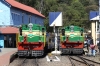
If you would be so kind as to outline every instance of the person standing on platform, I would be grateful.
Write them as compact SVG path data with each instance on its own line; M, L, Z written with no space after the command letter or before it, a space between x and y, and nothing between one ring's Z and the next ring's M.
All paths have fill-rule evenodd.
M87 50L89 54L89 50L90 42L90 37L88 37L87 40Z
M9 39L9 46L11 49L12 40L10 36Z
M95 57L95 45L93 44L90 45L91 55Z

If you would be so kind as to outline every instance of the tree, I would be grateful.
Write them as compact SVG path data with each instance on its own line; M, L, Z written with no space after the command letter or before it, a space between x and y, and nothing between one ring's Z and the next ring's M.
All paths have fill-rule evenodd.
M98 10L98 4L99 0L43 0L43 1L43 5L41 5L41 2L42 0L16 0L18 1L29 6L33 7L39 11L40 11L40 7L42 6L44 8L42 10L42 14L46 16L46 18L44 24L46 26L48 33L50 30L50 32L54 30L50 27L49 26L49 12L53 12L52 11L54 12L59 11L57 12L62 12L63 20L63 26L65 26L73 24L79 26L81 25L82 26L87 29L90 29L91 22L89 20L89 13L91 10L94 11Z

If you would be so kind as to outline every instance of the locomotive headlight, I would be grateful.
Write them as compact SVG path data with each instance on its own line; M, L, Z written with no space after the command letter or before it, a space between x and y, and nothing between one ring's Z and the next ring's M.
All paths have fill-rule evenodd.
M28 24L29 30L31 33L32 31L33 24L31 23Z
M38 41L41 42L41 40Z
M79 38L77 42L79 43Z
M66 39L63 41L66 42Z
M27 36L24 32L23 35L25 38Z
M21 40L22 43L24 40Z
M70 26L71 32L74 32L74 26L72 26L74 25Z

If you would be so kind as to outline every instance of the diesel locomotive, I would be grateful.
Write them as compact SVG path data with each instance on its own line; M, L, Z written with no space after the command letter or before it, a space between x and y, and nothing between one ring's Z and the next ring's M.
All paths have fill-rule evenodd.
M30 24L25 25L21 25L21 27L19 29L20 32L18 36L18 56L24 57L25 56L33 56L31 57L38 56L43 56L44 52L45 45L46 41L45 42L46 38L46 28L43 26L36 24L28 23Z
M84 37L83 33L84 29L78 26L70 25L72 26L67 26L62 29L61 28L61 33L60 40L61 38L60 46L62 47L60 47L62 54L83 54L84 52L83 50L84 46Z

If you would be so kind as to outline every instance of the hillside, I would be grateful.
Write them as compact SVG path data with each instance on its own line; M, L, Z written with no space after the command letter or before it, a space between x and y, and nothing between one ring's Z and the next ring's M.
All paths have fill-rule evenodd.
M91 23L89 20L89 12L92 11L97 11L99 7L99 2L98 1L100 0L16 0L22 3L35 8L39 11L46 16L45 22L45 26L46 26L48 31L52 31L52 27L50 30L49 28L51 27L48 27L48 22L49 24L48 19L49 12L54 11L54 12L59 11L63 13L63 26L70 25L72 24L80 26L88 30L88 29L92 28L90 27Z

